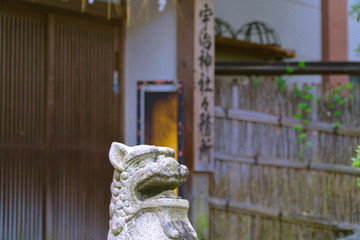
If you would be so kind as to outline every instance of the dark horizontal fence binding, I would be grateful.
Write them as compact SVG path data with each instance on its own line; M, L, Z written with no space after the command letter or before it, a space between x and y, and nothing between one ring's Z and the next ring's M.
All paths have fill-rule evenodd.
M288 68L294 68L292 75L326 75L339 74L360 75L360 62L306 62L306 67L299 67L300 62L296 61L292 62L215 62L215 74L218 75L284 75L288 74Z

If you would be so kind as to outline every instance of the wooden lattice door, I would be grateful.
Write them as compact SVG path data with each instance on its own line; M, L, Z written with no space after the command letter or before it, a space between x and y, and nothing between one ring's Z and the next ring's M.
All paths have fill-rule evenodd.
M108 228L108 207L110 199L109 187L112 179L112 168L108 161L107 155L111 142L121 140L121 106L119 93L113 90L114 78L118 71L117 60L120 43L120 27L109 24L100 24L96 21L85 20L81 17L68 17L46 13L23 12L18 9L0 9L0 189L0 239L105 239Z

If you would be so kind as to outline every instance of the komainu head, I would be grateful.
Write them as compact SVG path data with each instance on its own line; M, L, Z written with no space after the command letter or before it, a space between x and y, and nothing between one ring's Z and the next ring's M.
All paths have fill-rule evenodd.
M118 143L113 143L111 147L109 155L110 161L115 169L111 189L112 197L110 205L110 228L108 236L108 240L137 239L147 240L176 239L197 239L196 234L187 217L188 206L188 202L176 196L173 190L185 182L188 175L188 169L184 166L179 164L174 158L175 152L169 148L143 145L131 147Z

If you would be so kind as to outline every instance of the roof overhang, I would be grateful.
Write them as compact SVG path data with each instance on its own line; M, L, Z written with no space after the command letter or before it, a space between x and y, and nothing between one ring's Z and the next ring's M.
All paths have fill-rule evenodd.
M268 59L284 59L295 58L296 54L295 50L285 49L279 47L268 45L259 44L236 39L219 36L216 36L215 39L216 50L227 51L234 53L249 55L253 56L257 56Z

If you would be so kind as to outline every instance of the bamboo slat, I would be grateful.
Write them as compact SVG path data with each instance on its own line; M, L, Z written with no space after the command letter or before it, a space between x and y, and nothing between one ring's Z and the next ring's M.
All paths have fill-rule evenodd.
M352 128L344 126L334 127L332 123L323 122L315 121L309 121L309 124L304 125L301 120L295 118L276 116L269 114L247 110L231 109L225 109L217 106L215 109L215 113L216 117L223 118L233 119L235 120L253 122L280 126L293 127L297 125L303 125L304 129L323 132L339 134L350 136L360 137L360 128Z
M322 99L320 93L321 86L313 85L311 92L314 96L320 96L318 103L313 106L313 101L294 95L291 85L283 92L279 91L276 77L250 76L221 77L217 76L215 92L215 170L212 178L210 220L212 239L287 239L336 239L350 234L355 226L360 223L360 190L356 180L360 175L359 170L351 166L351 159L355 154L355 149L360 143L360 90L356 84L352 93L353 98L343 105L334 107L342 112L337 118L333 114L334 110L329 108L330 99ZM299 103L306 103L313 110L307 117L309 124L302 125L306 134L306 140L312 143L307 149L298 139L299 133L294 129L294 125L300 125L301 121L293 117L299 112ZM339 127L333 127L333 121L341 122ZM235 223L236 227L228 226ZM302 158L299 153L305 154Z
M215 159L221 161L240 163L244 163L256 165L269 166L284 168L301 169L306 169L316 171L332 172L334 173L347 174L356 176L360 176L360 172L358 168L355 167L336 164L332 164L317 162L313 162L308 164L303 162L297 161L291 161L284 159L273 159L261 157L253 156L252 157L246 156L236 156L227 154L215 153Z
M222 199L210 198L210 207L218 210L236 212L243 214L259 216L266 218L270 218L277 221L282 221L288 223L307 225L313 227L318 228L322 228L337 231L351 231L358 226L354 224L343 222L338 222L330 221L319 219L315 219L307 216L303 216L298 214L286 214L281 212L281 211L269 208L265 208L260 206L256 206L233 201L227 201Z

